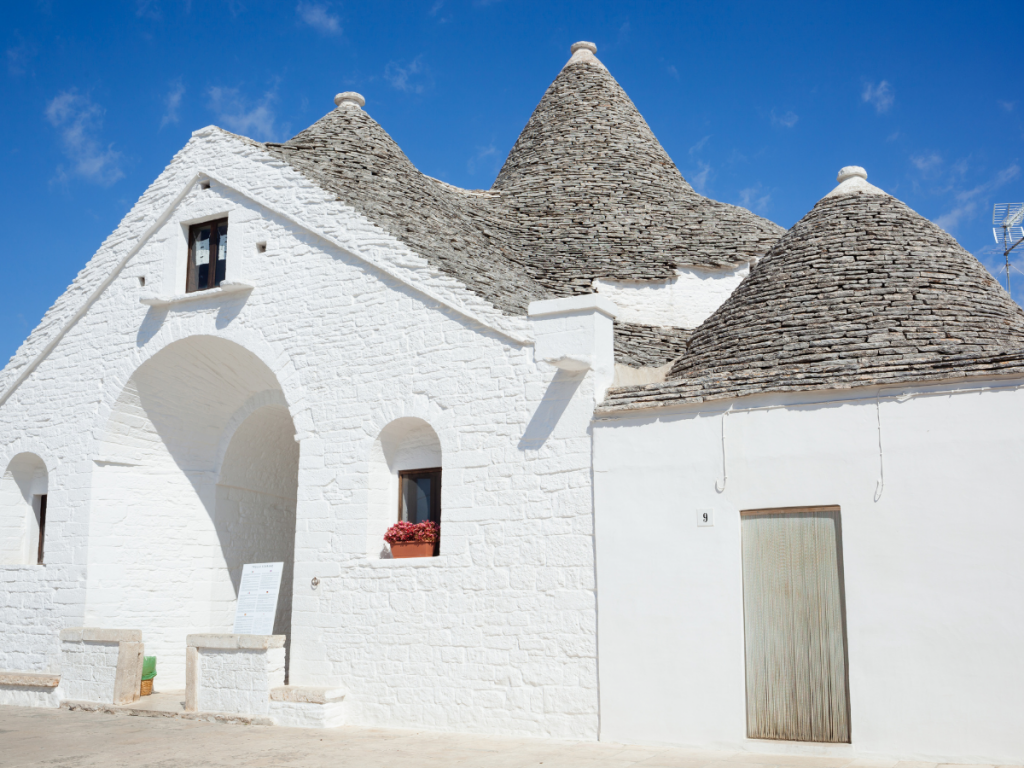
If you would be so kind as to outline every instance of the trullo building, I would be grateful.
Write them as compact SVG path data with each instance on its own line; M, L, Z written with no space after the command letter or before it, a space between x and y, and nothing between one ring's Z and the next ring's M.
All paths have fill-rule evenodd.
M0 545L0 701L10 704L132 706L141 654L158 656L157 691L185 690L188 708L297 725L357 724L641 742L989 762L1024 762L1023 610L1024 476L1024 314L955 240L847 167L835 187L789 233L745 210L696 195L588 43L577 43L486 192L459 189L421 174L352 92L338 95L335 109L284 144L260 143L211 127L195 132L0 373ZM274 635L232 635L243 564L284 562ZM435 557L394 558L382 536L395 521L440 521Z

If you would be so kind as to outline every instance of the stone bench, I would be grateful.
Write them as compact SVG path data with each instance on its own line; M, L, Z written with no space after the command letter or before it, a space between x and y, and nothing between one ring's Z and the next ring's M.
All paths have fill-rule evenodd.
M193 634L186 637L186 712L208 712L237 714L249 716L268 716L270 708L270 691L284 685L285 651L285 635Z
M139 699L144 651L141 630L109 629L84 627L64 629L60 633L61 657L61 700L120 705L131 704Z
M59 674L18 671L0 671L0 705L57 708L60 703L60 695L58 688L61 678Z
M298 686L281 686L270 690L270 700L269 715L275 725L295 727L324 728L336 727L343 724L343 706L346 693L344 689L328 687Z

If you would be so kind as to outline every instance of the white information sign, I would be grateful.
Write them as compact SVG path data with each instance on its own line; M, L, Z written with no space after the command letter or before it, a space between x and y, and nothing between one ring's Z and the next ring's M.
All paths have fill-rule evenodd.
M244 565L238 596L233 634L258 635L273 635L273 630L283 568L283 562Z

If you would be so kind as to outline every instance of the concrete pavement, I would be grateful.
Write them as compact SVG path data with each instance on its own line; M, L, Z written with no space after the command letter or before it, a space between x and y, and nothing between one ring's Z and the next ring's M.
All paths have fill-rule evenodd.
M764 755L745 752L716 752L657 747L643 747L604 743L482 736L421 731L344 727L327 731L184 720L175 717L114 715L97 712L0 707L0 766L45 766L49 768L100 766L107 768L191 768L199 766L290 766L344 768L536 768L751 768L937 768L937 764L800 756Z

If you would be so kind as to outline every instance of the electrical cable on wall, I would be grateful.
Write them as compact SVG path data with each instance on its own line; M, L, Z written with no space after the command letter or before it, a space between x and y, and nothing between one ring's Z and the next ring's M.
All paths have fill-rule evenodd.
M876 398L876 418L879 456L879 477L876 483L874 498L875 503L880 500L884 487L884 467L880 413L880 402L881 390Z
M715 485L717 493L721 493L725 490L728 478L727 472L726 455L725 421L729 411L722 412L721 425L722 464L723 476L720 488L719 483L716 479Z
M881 388L874 397L876 404L876 422L879 456L879 476L876 482L874 500L878 502L884 490L884 460L880 414L880 399L891 399L901 403L911 399L923 397L948 396L959 394L1004 391L1014 391L1024 388L1022 384L984 384L979 386L954 388L935 391L909 392L905 390L897 394L884 394L887 388ZM750 413L760 411L814 407L828 405L861 402L869 398L846 398L842 399L818 400L798 403L789 403L738 409L733 407L721 413L722 479L714 481L717 493L724 492L728 479L726 457L725 418L731 413ZM710 415L708 411L697 411L695 416Z

